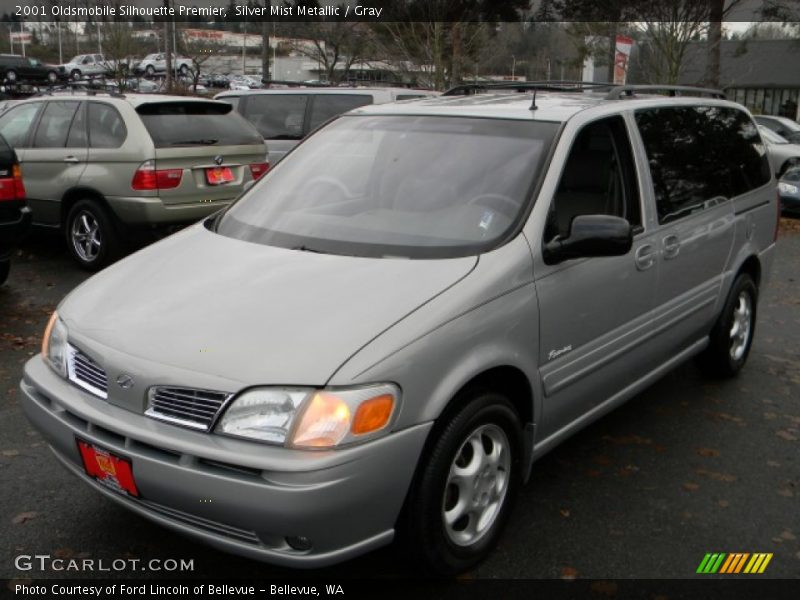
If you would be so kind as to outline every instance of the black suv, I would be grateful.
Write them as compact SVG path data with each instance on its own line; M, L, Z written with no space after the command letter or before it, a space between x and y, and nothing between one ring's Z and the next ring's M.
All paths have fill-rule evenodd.
M0 135L0 284L4 283L8 276L10 265L10 255L13 245L28 229L31 219L31 212L25 201L25 192L19 162L13 148Z
M58 66L50 65L46 65L37 59L11 54L0 54L0 80L9 84L14 84L23 82L40 83L48 83L52 84L56 83L63 78L63 73Z

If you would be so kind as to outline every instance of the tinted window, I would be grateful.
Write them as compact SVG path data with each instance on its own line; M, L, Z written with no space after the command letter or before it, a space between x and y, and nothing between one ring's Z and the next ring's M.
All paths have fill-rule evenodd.
M396 96L396 100L399 101L413 99L421 98L426 97L426 95L420 94L399 94Z
M23 147L27 147L30 136L31 127L42 106L41 102L25 104L12 108L7 112L0 116L0 133L13 148Z
M123 144L127 136L127 130L121 116L115 108L106 104L91 102L88 108L89 137L90 147L95 148L118 148Z
M83 103L75 116L71 125L67 141L67 147L71 147L86 148L88 145L88 141L86 125L86 107Z
M630 143L622 117L612 117L588 125L581 130L573 143L549 212L545 240L550 242L557 234L563 238L568 237L572 221L576 216L600 214L617 216L627 219L634 228L641 225L641 210L638 186Z
M224 235L253 242L317 252L377 257L392 256L431 258L475 255L497 244L519 222L530 200L529 194L559 125L555 123L472 118L391 116L348 116L334 121L293 150L291 159L284 160L222 217L217 231Z
M694 106L649 109L636 111L636 119L646 150L656 196L659 223L669 222L713 205L716 199L729 199L766 184L770 178L766 152L755 124L744 112L728 107Z
M175 146L218 145L240 145L263 144L263 140L249 123L233 110L229 104L214 102L163 102L140 105L137 109L156 147Z
M301 139L303 135L303 126L308 96L303 94L267 94L247 96L242 113L246 119L255 125L261 135L266 139Z
M334 117L357 107L373 103L372 97L368 95L326 95L321 94L313 96L313 100L309 128L309 132L328 120Z
M46 106L38 125L32 146L40 148L49 148L64 147L66 143L70 125L80 102L68 101L49 101Z

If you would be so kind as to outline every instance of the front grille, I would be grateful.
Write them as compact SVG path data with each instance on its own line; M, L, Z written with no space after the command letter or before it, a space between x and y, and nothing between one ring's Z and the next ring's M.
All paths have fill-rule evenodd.
M190 526L201 529L213 534L251 544L260 545L260 541L255 532L243 529L230 525L204 518L150 501L142 499L133 499L136 503L142 505L155 512L173 521L178 521Z
M151 417L178 425L208 431L225 402L232 396L228 393L206 390L158 386L150 389L148 407L145 414Z
M68 377L70 381L93 394L105 399L107 398L107 378L105 370L90 358L72 345L68 346Z

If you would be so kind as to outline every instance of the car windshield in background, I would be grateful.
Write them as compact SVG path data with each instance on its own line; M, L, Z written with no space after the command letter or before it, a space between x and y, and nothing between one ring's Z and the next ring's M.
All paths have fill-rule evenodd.
M785 138L764 126L759 126L759 132L762 137L769 143L776 144L788 144L789 142Z
M477 254L499 243L519 219L559 125L555 123L429 116L344 116L309 138L265 177L265 182L232 206L218 222L217 231L222 235L253 242L314 252L377 257L439 258Z
M192 146L197 145L247 145L264 142L263 140L248 122L232 110L231 105L213 102L159 102L140 105L137 110L156 147Z

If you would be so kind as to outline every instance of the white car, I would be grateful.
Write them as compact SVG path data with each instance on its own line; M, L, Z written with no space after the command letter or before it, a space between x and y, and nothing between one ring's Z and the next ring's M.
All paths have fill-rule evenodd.
M86 77L113 75L116 69L117 61L108 59L102 54L82 54L74 57L68 62L59 66L63 67L64 71L72 80L79 80Z
M778 179L788 170L796 167L800 167L800 144L790 142L764 125L758 125L760 135L767 145L768 156L771 168Z
M160 73L166 72L166 55L163 53L153 53L146 56L134 65L134 72L138 74L144 74L150 76ZM192 69L192 59L180 56L172 56L173 69L182 75L188 75Z

